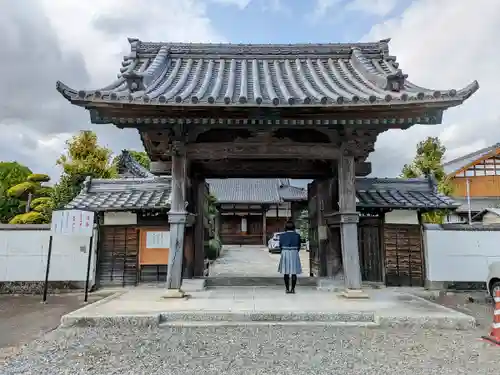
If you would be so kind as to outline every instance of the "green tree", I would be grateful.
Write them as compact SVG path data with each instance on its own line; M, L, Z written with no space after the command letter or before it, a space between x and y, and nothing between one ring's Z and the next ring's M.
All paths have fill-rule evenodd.
M302 239L307 241L309 233L309 218L308 209L303 209L300 213L300 214L297 221L297 227Z
M44 196L47 195L50 188L41 185L50 181L50 176L43 174L30 174L25 181L13 186L7 190L7 196L21 201L20 207L24 207L26 213L21 213L13 217L9 222L12 224L24 224L49 223L51 218L51 214L53 207L53 202L51 198Z
M22 201L16 198L9 197L7 194L8 189L27 180L27 178L32 172L29 168L16 162L0 162L0 223L7 223L15 216L23 212L23 208Z
M132 157L141 165L147 169L148 169L149 171L151 162L146 152L144 151L127 150ZM113 159L112 165L115 166L117 165L120 157L120 154Z
M116 176L116 170L112 164L111 158L112 154L110 149L99 145L97 135L91 131L83 131L66 142L66 150L56 162L64 169L59 183L55 185L52 196L54 202L55 208L61 209L77 195L81 188L81 185L87 177L98 178L112 178Z
M438 191L445 195L449 195L453 192L450 182L447 177L443 167L443 160L446 150L446 148L437 137L428 137L424 141L418 142L416 150L416 155L411 163L403 165L402 173L402 177L409 178L424 177L436 179ZM430 223L442 223L446 214L446 210L437 210L439 211L430 212L423 215L424 221Z

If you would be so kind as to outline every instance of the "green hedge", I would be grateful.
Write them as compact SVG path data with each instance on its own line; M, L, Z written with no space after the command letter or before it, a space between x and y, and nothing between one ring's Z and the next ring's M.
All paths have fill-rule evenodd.
M205 248L206 256L209 260L214 260L219 256L222 245L220 240L216 238L212 239L208 242L208 246Z

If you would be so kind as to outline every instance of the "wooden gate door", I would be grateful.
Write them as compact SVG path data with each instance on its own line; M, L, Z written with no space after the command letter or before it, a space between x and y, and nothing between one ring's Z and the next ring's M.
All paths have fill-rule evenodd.
M321 264L319 251L318 228L318 221L317 198L316 194L317 190L317 184L309 184L308 191L308 207L309 229L308 237L309 243L309 256L310 276L320 276L320 264Z
M101 232L97 262L97 280L98 286L116 286L137 285L138 277L138 251L139 247L138 234L138 230L134 227L120 227L102 226Z
M386 275L386 286L424 286L423 251L421 229L419 225L411 225L385 224L384 231L385 253Z
M361 273L363 281L378 282L383 282L383 265L381 243L381 219L377 217L360 217L358 229L358 242L360 259Z

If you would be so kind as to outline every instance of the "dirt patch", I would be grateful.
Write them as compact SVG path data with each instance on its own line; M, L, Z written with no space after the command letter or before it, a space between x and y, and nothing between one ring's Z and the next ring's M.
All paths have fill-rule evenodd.
M489 329L493 320L493 305L489 298L486 298L485 293L467 292L462 293L444 292L438 295L424 297L431 301L474 317L476 319L478 326L481 330Z
M77 309L85 305L83 295L79 294L49 296L46 304L41 302L42 300L41 296L18 296L0 295L0 363L10 356L16 353L21 346L58 327L60 323L61 316ZM94 302L104 297L103 295L89 297L89 303Z

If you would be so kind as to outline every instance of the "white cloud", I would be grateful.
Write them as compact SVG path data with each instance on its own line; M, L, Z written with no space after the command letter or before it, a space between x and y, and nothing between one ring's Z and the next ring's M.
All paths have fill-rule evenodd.
M342 0L316 0L316 1L311 14L310 13L309 17L312 22L316 22L323 18L330 9L335 5L339 4Z
M245 9L251 2L253 0L211 0L211 1L225 5L232 5L236 6L241 9Z
M500 138L500 97L498 93L500 78L497 71L500 64L500 51L494 47L500 34L500 1L494 0L458 1L454 0L417 0L399 16L374 26L364 40L377 40L391 36L390 53L396 55L403 71L409 75L409 80L420 86L443 89L464 87L475 79L479 81L481 87L477 93L460 107L449 110L444 114L443 125L425 126L417 125L405 131L390 131L380 135L372 160L375 174L392 175L399 173L401 166L414 155L416 143L428 136L440 136L449 150L449 155L459 156L462 151L468 152L498 142Z
M206 14L206 0L148 0L146 7L132 0L57 0L30 0L16 1L0 0L1 11L0 16L0 48L2 52L0 83L0 160L16 160L39 172L49 173L54 179L59 173L55 166L56 159L63 150L65 140L79 130L90 129L97 131L101 143L119 152L123 148L142 148L137 132L133 130L119 130L111 125L90 125L87 111L70 105L55 91L55 82L60 79L74 88L95 88L110 83L118 73L123 54L130 52L127 37L138 37L145 40L220 42L225 40L215 30Z
M353 0L346 4L345 9L349 11L358 11L379 16L383 17L393 11L397 4L398 0Z
M335 16L343 15L343 12L360 12L383 17L390 13L396 7L398 0L321 0L316 0L312 11L309 16L311 22L317 22L323 19L328 15L329 16L335 11ZM346 14L346 16L353 16L350 14Z

